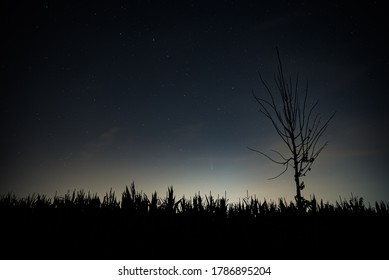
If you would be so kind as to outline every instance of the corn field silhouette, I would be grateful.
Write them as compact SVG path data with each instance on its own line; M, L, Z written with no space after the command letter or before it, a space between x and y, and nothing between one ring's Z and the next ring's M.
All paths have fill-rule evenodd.
M0 212L2 241L10 245L1 249L1 259L327 259L361 259L378 258L377 250L389 250L386 231L386 225L389 220L389 203L382 201L366 206L362 198L340 199L334 204L313 198L305 203L303 212L292 202L288 203L282 198L278 202L262 200L250 195L235 203L229 202L226 196L201 195L199 193L188 199L184 197L176 200L173 187L169 187L164 198L159 197L155 191L150 198L143 192L136 191L134 182L130 187L126 187L119 198L112 189L101 199L97 194L87 193L83 190L68 192L63 196L56 195L52 198L38 194L34 194L20 198L11 193L0 196Z

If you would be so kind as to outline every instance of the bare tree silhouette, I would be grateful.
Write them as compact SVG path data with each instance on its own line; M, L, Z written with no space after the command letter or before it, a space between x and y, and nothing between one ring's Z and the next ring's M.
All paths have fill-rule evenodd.
M272 150L280 159L273 158L267 154L252 148L247 149L261 154L273 162L277 164L285 166L285 169L275 177L268 179L273 179L277 178L286 172L290 165L294 170L294 179L296 187L296 194L295 198L299 210L303 210L305 200L301 193L305 186L304 182L300 178L310 171L315 160L327 144L319 145L318 142L326 130L331 120L334 116L335 112L325 121L323 122L320 114L313 113L318 104L318 100L310 106L307 101L308 93L308 82L306 83L304 96L301 101L299 97L299 79L298 74L294 82L291 76L286 77L284 73L278 48L276 48L278 61L278 68L274 78L278 91L278 95L274 94L259 72L260 79L268 94L269 99L265 99L252 93L259 106L259 110L264 116L270 120L278 135L286 145L288 150L288 156L276 150Z

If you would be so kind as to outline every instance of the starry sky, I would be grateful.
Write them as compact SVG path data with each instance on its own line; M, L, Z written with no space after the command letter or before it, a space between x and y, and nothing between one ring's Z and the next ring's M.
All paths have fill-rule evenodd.
M372 1L338 4L326 1L188 1L7 1L1 4L2 51L1 56L1 173L0 194L11 192L23 196L34 192L47 195L64 194L67 190L82 189L103 195L111 188L119 195L134 180L136 188L150 196L153 191L164 197L168 186L173 186L177 197L199 194L227 195L230 203L248 195L255 195L260 199L275 200L282 197L289 201L293 199L295 192L292 170L275 180L267 180L284 170L259 154L249 151L248 146L268 153L271 149L286 150L269 121L260 114L252 93L265 97L266 92L259 79L258 70L274 91L273 75L277 69L276 47L278 46L286 74L294 76L298 73L302 84L309 81L309 102L320 101L316 112L326 117L337 111L322 139L327 145L304 180L306 187L302 193L307 199L312 195L329 202L353 196L363 197L366 202L389 201L388 143L389 135L389 121L387 80L389 72L388 34L389 26L383 7Z

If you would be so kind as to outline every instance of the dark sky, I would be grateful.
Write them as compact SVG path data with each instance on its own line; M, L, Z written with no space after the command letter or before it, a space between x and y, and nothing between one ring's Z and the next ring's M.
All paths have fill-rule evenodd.
M273 148L283 151L282 143L268 120L261 115L251 93L253 89L258 96L267 96L258 76L259 70L272 87L277 64L276 46L280 51L286 74L299 75L301 82L309 81L309 97L312 102L319 98L318 112L328 117L333 111L337 113L322 140L329 143L304 181L306 186L303 195L334 201L340 197L363 196L366 201L389 200L388 157L389 123L387 82L389 72L388 21L384 8L372 1L338 4L326 1L149 1L6 1L1 6L2 51L1 56L1 193L13 192L20 195L36 192L49 195L64 194L66 190L81 189L102 194L112 188L119 194L133 181L138 189L149 195L155 190L162 196L172 184L178 195L193 196L196 192L227 195L231 202L245 196L247 191L262 199L293 198L295 189L291 171L276 180L266 180L283 170L262 156L246 149L250 147L266 152Z

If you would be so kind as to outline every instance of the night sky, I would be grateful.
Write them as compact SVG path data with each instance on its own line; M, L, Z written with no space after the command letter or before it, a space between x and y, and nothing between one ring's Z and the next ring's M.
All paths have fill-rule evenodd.
M227 195L229 202L235 202L249 194L272 201L284 196L289 201L293 199L295 192L292 170L275 180L267 180L284 170L259 154L249 151L248 146L268 153L272 149L284 150L283 144L269 121L260 114L252 93L266 98L266 92L259 79L258 70L274 90L273 74L277 69L277 46L287 74L299 75L301 83L309 82L309 101L319 100L317 112L326 117L338 112L321 140L329 142L304 180L306 187L302 193L307 199L312 195L330 202L353 195L364 198L366 202L389 201L388 143L389 133L388 88L389 60L388 43L389 26L385 9L372 1L344 4L314 1L136 1L5 1L1 6L1 143L1 171L0 194L11 192L23 196L34 192L48 195L65 194L67 190L82 189L103 195L111 188L119 195L134 180L136 188L150 196L153 191L164 197L168 186L173 186L179 199L184 193L187 199L195 194Z

